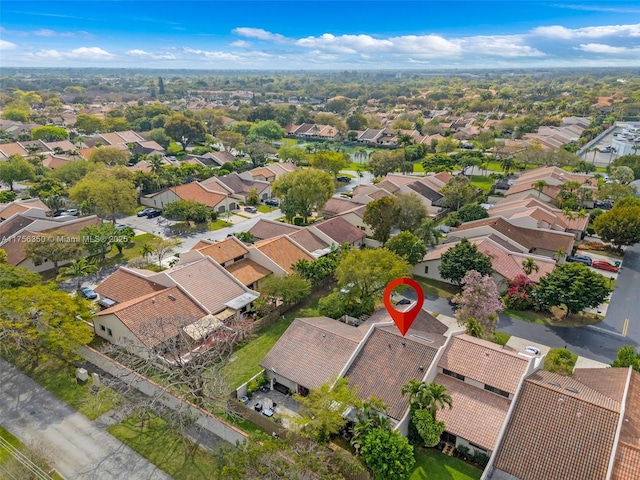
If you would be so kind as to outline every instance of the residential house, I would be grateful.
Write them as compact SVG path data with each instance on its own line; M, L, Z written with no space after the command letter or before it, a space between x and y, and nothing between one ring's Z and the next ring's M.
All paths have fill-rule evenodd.
M337 216L323 221L315 223L307 228L317 236L326 240L329 244L337 247L347 245L360 248L364 243L366 236L365 232L353 225L347 220L341 216Z
M330 238L327 238L323 235L318 235L312 228L301 228L300 230L287 234L288 237L307 251L311 253L314 258L318 258L330 251L330 245L333 243Z
M200 182L204 186L215 190L226 191L233 198L237 199L241 202L246 203L247 196L253 191L258 195L259 201L264 201L271 197L271 188L270 183L266 181L256 180L247 172L240 174L234 172L227 175L218 177L214 176Z
M282 163L277 163L269 164L249 170L249 173L254 180L265 181L271 183L278 178L286 174L297 170L297 166L290 162L284 162Z
M331 218L352 210L363 205L355 200L337 197L331 197L325 204L322 209L319 213L320 216L326 219Z
M293 225L261 218L247 231L257 240L264 240L276 237L295 233L304 229L303 227Z
M221 213L229 212L238 209L238 201L229 197L227 192L216 186L209 188L198 182L191 182L142 196L140 202L143 205L160 209L164 209L167 204L179 200L189 200L204 204L211 210Z
M249 247L249 258L268 269L277 275L293 273L292 266L300 260L304 260L312 262L316 259L309 252L285 235L260 241Z
M10 218L16 214L21 214L33 218L46 218L48 213L50 213L50 209L38 198L30 198L32 199L18 200L5 204L0 204L0 222L1 222Z
M564 184L569 181L577 181L581 187L591 192L591 197L595 197L597 190L597 179L592 176L567 172L558 167L551 166L549 167L542 167L527 171L519 176L505 194L505 197L512 199L517 198L522 198L532 195L536 196L546 202L554 202L560 193ZM538 190L534 188L534 184L539 181L544 181L547 185ZM593 208L593 201L587 198L584 203L586 207Z
M487 480L528 480L551 479L574 480L594 479L613 480L636 480L640 471L640 374L630 368L576 369L572 378L540 370L528 375L514 402L514 407L494 453L482 477Z

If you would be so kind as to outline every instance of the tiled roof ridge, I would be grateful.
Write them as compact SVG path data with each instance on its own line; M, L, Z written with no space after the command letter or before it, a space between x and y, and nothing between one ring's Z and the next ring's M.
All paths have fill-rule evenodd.
M459 335L455 335L453 340L458 340L463 341L489 349L493 351L507 356L511 358L516 359L524 363L528 363L529 360L519 355L516 351L506 350L504 347L485 340L479 339L469 335L465 334L461 334Z
M170 290L178 288L176 286L171 286L164 289L149 293L117 304L107 309L101 311L96 314L99 315L103 315L108 314L115 313L128 308L136 304L158 295L163 294Z
M316 319L331 320L340 324L339 320L335 320L328 317L320 317L309 317L295 318L298 320L312 327L340 337L346 340L354 343L359 344L365 340L366 336L360 340L356 340L345 335L330 328L326 325L321 324L312 322L312 320Z

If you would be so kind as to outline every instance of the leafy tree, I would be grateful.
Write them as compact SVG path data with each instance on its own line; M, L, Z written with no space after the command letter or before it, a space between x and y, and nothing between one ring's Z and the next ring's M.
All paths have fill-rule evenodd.
M162 77L158 77L158 94L161 95L165 95L165 88L164 83Z
M259 202L259 196L257 190L258 189L252 188L254 189L250 189L246 197L245 196L246 203L247 205L254 206L258 204Z
M429 410L412 407L411 410L411 421L415 427L423 441L425 446L429 447L433 447L439 443L442 434L446 428L444 422L438 421L430 414Z
M178 247L182 244L182 240L175 238L171 239L163 239L158 237L153 240L150 244L153 249L151 255L155 257L158 263L158 267L162 267L162 261L166 255L171 253Z
M389 238L392 229L396 222L398 210L394 198L390 196L386 196L369 202L366 206L363 218L363 222L371 227L373 231L373 238L381 243L385 243Z
M538 191L538 198L540 198L540 196L544 188L548 186L548 183L544 180L539 180L531 184L531 187Z
M76 122L74 126L75 129L84 134L90 135L102 130L104 129L103 121L98 117L93 115L83 114L79 114L76 119Z
M409 193L407 194L397 194L394 198L397 211L397 217L395 225L401 230L414 231L419 227L423 220L427 217L428 213L424 205L416 193Z
M192 119L180 114L173 114L165 124L164 128L167 135L180 144L185 151L189 143L197 143L202 141L205 139L206 131L205 127L200 121Z
M44 126L35 128L32 132L32 138L35 140L41 139L48 142L52 142L65 140L69 138L69 134L64 128L53 126Z
M453 152L458 148L459 142L449 137L442 139L438 141L436 148L436 152L441 153L449 153Z
M7 262L8 257L6 252L4 249L0 249L0 264L6 264Z
M113 147L104 146L96 149L89 156L87 160L98 163L103 163L108 166L123 165L129 161L129 157L128 153Z
M322 315L331 318L338 319L348 313L347 311L349 299L344 295L338 291L335 291L318 299L318 312Z
M349 407L357 404L357 394L349 385L347 379L341 377L332 386L332 382L325 383L305 396L295 394L294 398L300 405L300 418L293 419L293 423L300 426L300 433L321 443L327 443L332 435L336 434L345 426L347 421L343 416L343 412Z
M362 446L360 451L365 464L373 473L375 480L401 480L406 479L413 469L415 462L413 448L405 437L403 437L396 431L392 431L382 428L374 429L364 437L362 442Z
M138 197L138 192L129 172L114 169L107 171L97 171L87 176L69 189L69 197L74 203L79 204L86 201L90 203L99 214L106 218L111 218L114 224L118 213L129 213L134 211L137 205Z
M398 151L391 152L387 150L383 150L374 152L366 163L365 168L375 177L382 177L388 174L396 171L400 169L404 162L404 156L402 152Z
M476 220L487 218L489 217L489 213L485 208L478 204L466 204L460 208L457 212L457 216L458 220L462 223L469 222Z
M471 202L476 197L476 190L467 177L460 175L452 177L450 180L441 190L441 192L444 196L441 201L443 206L457 210L461 207Z
M4 191L0 192L0 203L9 203L15 201L17 197L17 193L12 191Z
M285 133L283 128L274 120L263 120L265 121L260 121L251 126L247 139L248 142L263 141L274 141L282 139Z
M34 169L29 162L19 155L13 155L6 161L0 161L0 183L7 185L12 192L14 187L14 182L33 179L35 173Z
M14 288L0 291L0 337L6 345L11 345L26 353L29 359L28 368L31 370L53 356L69 361L77 359L77 348L91 341L93 337L92 329L87 325L91 318L87 302L78 296L73 297L58 289L53 284Z
M166 205L163 213L166 218L173 218L188 222L203 223L207 221L209 217L209 210L206 205L194 201L186 200L176 200L178 201L171 202Z
M269 156L275 154L276 150L270 145L264 142L260 141L256 141L248 144L245 147L245 152L249 154L254 167L257 167L266 163Z
M275 196L284 199L281 203L281 209L288 218L292 218L297 214L303 216L306 222L314 209L320 211L332 195L334 191L334 181L330 174L316 169L307 169L303 170L299 170L286 174L273 182L272 187L272 191Z
M311 290L311 285L309 281L297 274L289 275L271 275L261 281L260 289L262 294L274 303L278 300L288 305L295 304L308 296Z
M77 290L81 287L82 279L87 276L97 271L97 266L86 258L81 258L73 261L67 266L60 268L59 275L60 278L77 278L76 286Z
M61 182L54 178L50 177L40 177L37 181L32 184L29 189L29 194L33 197L38 197L42 199L46 198L52 195L65 195L66 191L64 187Z
M617 158L612 162L615 167L625 166L629 167L634 171L634 175L636 179L640 178L640 155L635 154L633 155L627 155L621 156Z
M326 150L322 150L311 155L309 161L312 167L325 171L331 174L335 177L339 172L347 166L347 161L343 153Z
M440 276L445 280L449 280L458 286L468 271L474 270L482 275L490 275L493 271L490 258L480 252L475 244L472 244L468 239L464 238L441 256L441 263L439 267Z
M455 157L442 153L436 153L438 154L427 155L422 161L423 168L427 172L433 172L452 171L456 169L458 165L458 163Z
M497 319L497 315L504 307L501 300L495 283L489 275L482 275L474 270L470 270L465 275L462 280L463 287L462 294L457 297L457 301L458 307L456 311L456 319L460 325L465 325L468 320L472 319L479 323L485 332L489 334L493 332Z
M545 358L544 365L544 370L566 376L571 376L578 356L572 353L568 349L562 348L551 349Z
M278 151L278 155L281 160L288 161L292 162L297 165L305 165L309 163L309 155L304 149L293 146L283 145Z
M598 192L598 198L602 200L610 200L616 202L625 197L631 196L635 195L636 191L636 185L626 185L621 183L615 182L611 182L603 185L599 187Z
M163 128L161 127L159 128L154 128L150 130L146 136L148 140L156 142L165 148L169 146L170 142L170 139Z
M101 260L105 259L107 253L111 251L115 238L119 232L112 223L103 223L98 225L92 225L84 227L80 230L80 236L81 236L84 248L88 251L91 256L99 256Z
M352 430L352 438L350 443L353 445L359 444L360 440L373 430L380 428L390 430L392 429L391 421L387 415L388 406L381 400L373 397L368 400L363 402L359 402L355 424Z
M611 291L608 280L602 275L594 272L581 263L567 263L558 266L549 274L542 278L534 291L536 300L540 308L548 309L551 307L564 305L567 309L567 315L571 313L575 314L586 308L594 308L603 303Z
M41 282L41 277L36 273L24 268L14 266L6 263L6 256L4 262L0 261L0 290L9 289L15 289L21 287L25 287L37 285ZM0 252L5 252L1 248Z
M626 368L630 366L636 371L640 373L640 353L636 352L633 346L624 346L618 350L616 359L612 362L611 367L617 367Z
M88 174L88 172L99 167L99 166L84 160L75 160L77 161L68 162L64 165L54 170L51 174L51 176L66 185L70 186L75 184Z
M27 256L32 259L35 265L40 265L47 260L51 262L56 273L61 262L65 262L77 257L80 253L81 249L81 244L80 239L68 235L62 232L53 232L49 234L38 234L38 236L33 238L34 241L28 242L24 245L24 250Z
M385 287L393 279L409 275L410 265L405 261L392 252L386 249L367 249L363 250L351 250L342 256L335 273L339 288L349 290L348 295L358 300L363 304L370 304L372 310L374 299L380 298Z
M533 271L537 272L539 271L539 267L533 258L529 257L528 256L521 264L523 270L526 275L530 275Z
M634 181L635 177L634 172L630 167L624 166L619 166L621 167L616 167L612 169L611 174L611 179L625 185L627 185Z
M625 245L632 245L640 241L640 206L635 206L621 207L616 205L613 209L597 217L594 222L594 228L597 234L603 239L610 242L619 247Z
M438 246L439 240L443 235L441 231L437 227L439 226L435 220L428 218L426 218L421 221L420 226L416 230L416 235L427 245L433 247Z
M385 247L386 248L405 260L411 265L415 265L421 261L426 253L427 249L425 244L420 238L408 231L403 231L396 235L386 242Z
M347 118L346 123L350 130L366 130L368 122L366 117L361 113L356 112Z
M249 232L245 232L237 232L235 235L239 240L245 243L250 244L254 243L255 239L253 235Z

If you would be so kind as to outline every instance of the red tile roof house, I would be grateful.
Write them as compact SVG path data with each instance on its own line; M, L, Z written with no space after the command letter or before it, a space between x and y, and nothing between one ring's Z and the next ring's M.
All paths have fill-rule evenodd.
M539 370L527 377L514 402L512 413L500 436L499 443L482 478L486 480L538 480L542 479L575 480L638 480L640 473L640 374L629 368L608 368L604 369L575 369L573 378Z
M109 341L128 345L134 354L148 353L148 347L154 348L160 344L163 350L177 335L176 324L181 328L197 323L185 332L197 343L221 328L226 321L238 318L249 309L253 301L259 297L258 293L248 288L212 259L197 252L186 252L196 254L201 258L181 259L181 263L161 273L121 267L94 290L101 296L99 304L106 308L97 314L94 320L95 333Z
M0 204L0 222L8 219L15 214L22 214L31 218L47 218L47 214L50 213L50 209L38 198L31 198L33 199L22 200L18 200L5 204Z
M528 258L534 259L539 268L538 272L533 270L528 276L533 282L538 282L540 278L551 272L555 267L556 261L551 258L539 255L530 254L525 251L516 248L496 235L488 235L468 239L471 243L476 245L479 251L491 259L493 271L492 277L500 291L505 291L510 283L516 276L525 274L522 268L522 262ZM449 283L440 277L439 268L442 254L458 242L439 245L429 251L421 261L413 267L413 274L419 276Z
M198 182L189 183L169 188L141 197L140 203L145 206L162 209L169 203L179 200L189 200L204 204L210 209L220 213L236 210L238 207L238 200L231 198L228 191L223 191L219 186L213 186L207 187Z
M200 182L204 187L220 191L226 191L233 198L237 199L241 202L246 203L246 196L253 190L255 190L260 201L268 200L271 196L271 187L270 183L266 181L256 180L247 172L240 174L234 172L220 177L211 177Z

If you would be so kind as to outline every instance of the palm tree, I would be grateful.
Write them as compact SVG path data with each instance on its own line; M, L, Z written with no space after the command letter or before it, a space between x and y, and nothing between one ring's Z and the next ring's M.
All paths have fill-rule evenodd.
M553 258L557 260L558 261L563 258L565 257L566 253L563 247L561 247L553 254Z
M538 198L540 198L540 196L544 188L548 186L548 183L544 180L538 180L531 185L534 189L538 191Z
M77 282L76 286L78 290L81 287L82 279L88 275L97 271L97 266L85 257L78 260L74 260L67 266L60 268L59 275L62 278L76 278Z
M500 161L500 165L506 176L509 172L514 169L516 165L516 160L512 157L505 157Z
M415 405L419 408L425 408L427 404L424 397L425 395L426 384L422 382L415 379L411 379L401 387L401 393L403 396L407 394L409 395L409 401L411 406Z
M438 245L440 239L443 236L441 231L437 228L438 226L435 220L428 218L422 220L419 228L417 230L416 234L425 244L429 246L434 247Z
M154 247L151 245L147 243L143 243L140 248L141 254L146 261L148 261L149 256L154 252Z
M426 393L425 397L428 401L429 410L435 421L437 411L443 409L445 405L452 409L452 398L447 392L446 386L430 382L426 387Z
M163 167L163 161L161 157L157 154L155 154L148 158L149 169L150 168L152 174L157 175L160 173Z
M531 274L533 272L539 272L539 267L533 258L529 257L522 262L522 268L524 272L527 276Z
M353 428L352 433L351 445L355 446L359 441L359 439L364 437L373 430L378 428L390 430L392 427L389 417L386 415L388 407L383 401L372 396L368 401L362 402L358 411L356 424Z

